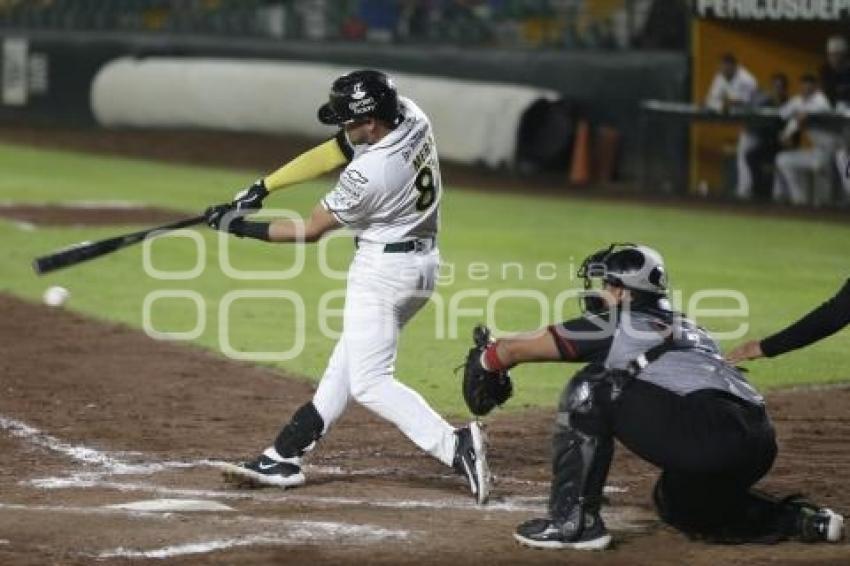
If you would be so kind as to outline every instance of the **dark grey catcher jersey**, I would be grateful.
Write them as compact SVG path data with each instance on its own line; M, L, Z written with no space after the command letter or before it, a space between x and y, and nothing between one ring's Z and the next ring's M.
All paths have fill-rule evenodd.
M739 371L724 361L717 344L708 332L684 317L677 317L671 325L679 331L674 333L676 349L667 352L640 372L638 378L680 395L685 395L699 390L712 389L723 391L754 404L763 405L765 400L747 381ZM606 368L625 369L630 362L653 347L661 344L669 333L671 323L649 313L632 311L621 313L605 363Z

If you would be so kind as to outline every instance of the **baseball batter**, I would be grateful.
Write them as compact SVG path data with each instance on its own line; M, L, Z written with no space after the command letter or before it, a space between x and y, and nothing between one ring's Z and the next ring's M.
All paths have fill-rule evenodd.
M434 288L439 261L437 238L442 187L436 146L429 119L413 101L399 96L391 80L381 72L363 69L337 78L331 88L329 102L319 108L318 117L322 123L341 127L338 136L302 155L238 195L233 202L209 208L206 214L209 226L237 235L273 242L313 242L329 231L346 225L356 233L356 251L348 273L342 337L336 345L313 399L299 408L278 435L273 444L252 462L226 466L225 479L241 485L291 487L303 485L302 457L330 429L353 399L398 427L414 444L466 477L474 498L484 504L490 492L484 433L476 422L457 430L431 409L420 395L394 378L394 367L400 330L425 304ZM347 163L336 185L318 204L304 223L278 219L270 223L246 221L243 214L258 209L269 192L319 175Z

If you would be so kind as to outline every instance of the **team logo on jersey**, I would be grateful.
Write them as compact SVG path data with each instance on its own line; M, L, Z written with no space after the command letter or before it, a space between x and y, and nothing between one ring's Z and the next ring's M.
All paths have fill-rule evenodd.
M344 182L340 182L324 199L331 210L338 211L345 211L350 210L358 206L363 200L366 194L365 187L348 184Z
M349 169L345 171L345 175L348 180L354 183L360 184L364 184L368 183L368 179L359 171L355 169Z

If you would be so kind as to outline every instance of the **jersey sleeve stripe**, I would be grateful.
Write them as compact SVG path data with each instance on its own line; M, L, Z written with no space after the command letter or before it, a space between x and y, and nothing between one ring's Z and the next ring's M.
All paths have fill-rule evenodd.
M336 219L338 221L342 224L348 224L348 222L341 217L338 211L330 207L325 198L323 198L320 202L325 209L333 215Z
M549 333L551 334L563 361L577 360L578 356L575 346L570 340L563 336L562 336L557 327L553 325L548 328Z

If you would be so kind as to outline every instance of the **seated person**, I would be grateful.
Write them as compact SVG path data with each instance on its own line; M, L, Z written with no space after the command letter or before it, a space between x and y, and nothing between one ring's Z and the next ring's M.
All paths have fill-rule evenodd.
M805 74L800 78L801 92L781 108L781 114L787 121L786 126L780 135L780 142L787 145L800 131L805 130L811 143L811 147L781 151L776 158L776 166L777 172L774 185L774 200L781 201L786 200L795 205L813 204L817 206L830 202L832 189L832 170L835 154L840 144L839 135L820 127L807 127L807 119L811 114L829 112L832 108L828 99L819 87L817 78L812 74Z
M773 168L777 154L782 148L779 141L779 137L782 131L782 126L773 122L751 126L747 131L754 137L756 142L745 154L746 163L752 175L752 192L746 191L739 193L739 197L747 199L751 195L761 200L769 200L772 194L773 180ZM771 88L769 92L759 92L754 99L753 107L765 109L769 108L778 109L785 105L789 99L789 83L787 75L783 73L775 73L771 78ZM799 145L799 136L795 136L790 143L794 146Z
M706 107L717 112L726 112L734 107L744 107L752 104L758 86L755 77L745 68L739 64L733 54L727 53L721 59L720 68L713 80L706 98ZM743 199L748 199L752 196L753 184L753 176L746 157L758 144L758 139L749 129L744 129L739 136L737 150L737 176L736 197Z

